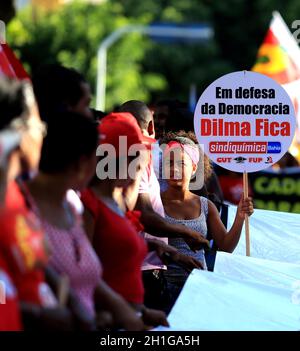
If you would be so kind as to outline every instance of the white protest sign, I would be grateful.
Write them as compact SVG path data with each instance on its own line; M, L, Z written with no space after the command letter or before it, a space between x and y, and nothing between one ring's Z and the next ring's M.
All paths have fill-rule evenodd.
M248 71L240 71L225 75L211 83L200 97L195 110L194 119L195 132L199 143L203 147L205 152L211 160L220 166L235 172L255 172L266 168L279 160L288 149L293 139L296 121L292 101L281 85L265 75Z
M281 159L291 145L294 136L296 123L294 109L291 99L281 85L265 75L248 71L241 71L228 74L221 77L208 86L201 96L196 107L194 117L194 128L199 143L209 158L218 165L232 171L243 173L243 188L244 196L248 198L248 180L247 173L261 170L269 167ZM250 257L250 232L248 215L245 219L246 243L246 255Z

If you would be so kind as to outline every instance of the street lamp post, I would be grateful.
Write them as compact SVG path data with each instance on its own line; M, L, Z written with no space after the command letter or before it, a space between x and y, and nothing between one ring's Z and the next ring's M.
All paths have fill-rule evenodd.
M107 53L109 48L118 40L127 33L132 33L134 32L142 34L160 37L164 37L184 39L191 39L208 40L213 36L213 32L212 28L207 26L201 27L181 27L177 26L145 25L128 25L118 29L113 32L102 41L99 47L97 57L97 71L96 94L96 109L98 110L105 111L106 87L107 63Z

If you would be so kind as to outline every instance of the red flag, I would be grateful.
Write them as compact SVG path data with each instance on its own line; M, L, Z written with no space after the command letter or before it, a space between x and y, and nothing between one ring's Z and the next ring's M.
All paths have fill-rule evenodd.
M21 80L26 79L30 79L29 75L28 74L25 70L23 66L14 53L8 45L9 44L0 44L0 75L4 74L5 75L12 78L16 78Z
M300 161L300 112L299 108L300 102L300 50L296 41L286 24L278 12L274 12L272 20L266 36L258 52L256 64L252 68L252 70L266 75L270 77L282 85L289 95L294 105L297 121L297 125L295 137L289 151Z

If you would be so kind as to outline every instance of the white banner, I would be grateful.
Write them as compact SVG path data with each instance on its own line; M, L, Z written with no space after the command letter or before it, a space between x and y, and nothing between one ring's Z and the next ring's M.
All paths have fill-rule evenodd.
M300 215L282 212L263 210L256 209L253 215L249 218L250 228L250 233L251 255L253 257L290 263L300 264ZM245 233L243 228L242 234L239 243L234 252L234 254L245 256L246 249L245 246ZM234 221L236 210L236 206L229 206L228 217L228 224L227 228L230 228Z
M168 318L172 330L193 331L197 330L214 331L300 331L300 304L297 304L293 301L294 287L290 286L285 287L272 286L249 280L243 280L212 272L194 270L188 279L177 301Z
M230 254L222 252L218 252L216 258L214 269L214 272L228 278L233 278L269 285L276 287L294 290L300 281L300 265L276 261L274 261ZM299 297L299 305L300 303L300 295Z

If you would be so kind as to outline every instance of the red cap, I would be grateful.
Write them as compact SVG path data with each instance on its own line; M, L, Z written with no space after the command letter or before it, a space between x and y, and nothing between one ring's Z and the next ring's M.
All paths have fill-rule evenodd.
M111 113L103 118L98 126L98 130L100 134L100 144L110 144L115 147L115 148L118 153L118 155L126 153L126 154L131 145L140 144L146 145L149 150L152 144L157 140L143 135L137 121L132 114L125 112L119 112L117 113ZM126 136L127 146L126 150L120 150L120 136Z

